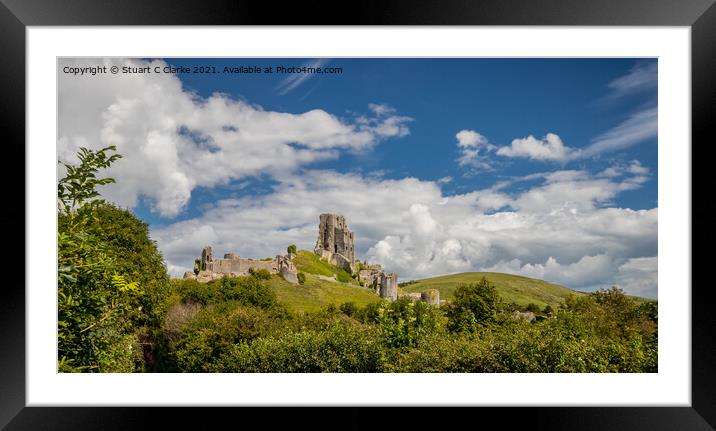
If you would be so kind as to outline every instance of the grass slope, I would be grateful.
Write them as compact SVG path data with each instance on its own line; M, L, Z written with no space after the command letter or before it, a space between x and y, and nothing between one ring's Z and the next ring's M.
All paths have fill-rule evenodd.
M526 306L530 303L535 303L541 308L549 304L554 307L562 303L570 294L583 295L583 293L541 280L509 274L488 272L467 272L419 280L415 283L400 288L406 292L421 292L427 289L439 289L441 299L451 299L456 288L460 284L477 282L484 276L489 281L495 285L500 296L505 302L513 302L522 306Z
M320 280L311 275L307 276L306 282L302 285L291 284L278 275L274 275L266 283L277 295L279 301L284 304L291 310L296 312L311 311L317 311L330 304L338 306L343 303L352 301L361 307L369 303L379 301L379 297L368 289L344 283Z
M294 263L299 271L304 273L322 275L330 277L336 274L339 281L358 285L358 282L352 278L348 272L329 263L320 259L319 256L312 252L304 250L298 250L297 255L294 260Z

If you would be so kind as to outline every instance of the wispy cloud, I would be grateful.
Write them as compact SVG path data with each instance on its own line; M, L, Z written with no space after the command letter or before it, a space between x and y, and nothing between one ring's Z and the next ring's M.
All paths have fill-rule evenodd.
M604 108L619 102L628 97L645 96L652 99L655 104L658 84L658 63L654 60L642 60L634 65L627 73L611 81L606 85L607 91L605 95L595 101L595 104Z
M627 74L612 81L607 85L611 92L607 97L610 98L617 98L643 91L653 90L657 87L658 79L658 65L656 61L644 61L636 64Z
M601 153L620 150L627 148L657 136L658 130L658 111L656 106L648 109L634 113L630 118L613 128L595 138L589 146L576 155L580 158L585 158L592 157Z
M298 87L313 77L316 73L295 73L290 75L278 84L276 90L279 95L284 95ZM316 59L302 65L308 68L316 68L321 67L329 61L328 59Z

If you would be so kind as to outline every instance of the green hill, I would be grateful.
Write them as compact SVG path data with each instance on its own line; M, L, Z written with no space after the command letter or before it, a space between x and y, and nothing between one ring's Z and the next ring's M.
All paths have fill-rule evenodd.
M351 301L360 306L379 300L379 297L369 290L359 286L348 272L320 259L315 253L305 250L298 250L294 262L299 272L305 272L308 276L305 285L295 286L275 275L268 283L276 292L279 300L295 311L316 311L330 304L338 305ZM488 272L470 272L442 276L415 281L399 288L400 293L420 292L430 289L439 289L441 299L451 299L457 286L464 283L478 282L483 276L496 286L498 293L504 301L524 306L533 303L541 308L549 304L554 308L562 303L570 295L584 295L585 293L577 291L541 280L509 274ZM335 274L338 281L321 280L318 276L331 277Z
M360 307L379 300L379 296L367 289L354 284L322 280L317 278L313 275L309 274L304 285L291 284L278 275L274 275L266 283L276 292L279 302L284 304L292 311L298 312L309 311L317 311L330 304L337 306L346 302L353 302Z
M276 292L279 301L293 311L316 311L330 304L339 305L346 302L352 302L361 307L369 303L379 301L379 296L367 289L359 286L358 282L346 271L320 259L315 253L305 250L298 250L297 255L293 261L298 271L306 274L307 278L303 285L295 285L289 283L279 276L274 276L268 281L268 285ZM332 277L335 273L337 281L321 279L319 277Z
M486 272L467 272L419 280L400 288L405 292L420 292L430 289L440 290L440 299L451 299L456 287L461 284L477 282L484 276L489 281L495 285L500 296L505 302L513 302L519 305L524 306L533 303L541 307L548 305L554 307L562 303L570 294L579 295L585 295L583 293L541 280L509 274Z
M298 250L297 255L293 261L299 272L303 272L309 274L321 275L331 277L336 274L338 281L354 284L358 287L358 282L352 278L348 272L329 263L320 259L319 256L312 252L305 250Z

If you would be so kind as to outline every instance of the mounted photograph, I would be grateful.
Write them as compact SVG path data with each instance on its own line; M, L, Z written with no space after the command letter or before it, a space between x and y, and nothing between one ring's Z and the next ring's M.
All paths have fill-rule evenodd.
M57 63L57 372L72 373L658 373L658 58L483 58L479 57L377 58L58 58Z

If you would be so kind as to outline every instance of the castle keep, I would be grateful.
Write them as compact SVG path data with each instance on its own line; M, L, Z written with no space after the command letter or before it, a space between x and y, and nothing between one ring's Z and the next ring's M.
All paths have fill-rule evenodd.
M320 217L318 236L314 250L316 254L330 263L340 267L351 273L355 272L357 262L355 258L354 239L353 233L348 228L344 217L336 214L321 214Z
M376 264L371 265L366 262L362 265L355 257L354 233L349 230L344 217L336 214L324 213L319 216L319 230L314 252L323 259L346 270L350 274L357 274L357 278L362 285L372 289L383 298L394 300L398 298L397 283L397 274L384 272L381 266Z

